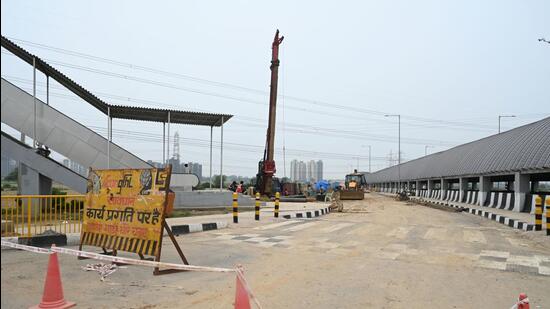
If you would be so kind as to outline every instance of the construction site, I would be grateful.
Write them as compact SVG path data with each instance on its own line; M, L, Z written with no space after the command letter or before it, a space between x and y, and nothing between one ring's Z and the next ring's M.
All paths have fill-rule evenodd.
M547 3L454 4L354 3L352 10L333 5L319 6L285 3L275 12L260 4L152 3L53 3L2 1L1 151L2 155L1 234L1 308L501 308L545 308L550 306L550 100L546 85L550 84L550 42L543 37L550 25L542 12L550 8ZM473 7L480 12L501 12L492 22L472 13ZM505 21L513 18L524 22L520 28L512 30ZM445 22L436 17L441 11L452 12ZM400 33L408 36L391 42L386 38ZM522 53L521 60L505 58ZM425 35L419 43L413 33ZM424 17L419 21L408 11Z

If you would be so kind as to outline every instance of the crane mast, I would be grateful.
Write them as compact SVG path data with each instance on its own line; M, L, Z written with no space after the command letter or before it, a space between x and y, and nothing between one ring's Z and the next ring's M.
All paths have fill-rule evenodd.
M266 138L266 143L264 153L263 160L259 162L259 171L257 177L257 183L259 191L263 195L272 195L272 184L273 176L276 171L274 156L275 125L276 123L276 106L278 82L279 54L279 46L283 40L284 36L279 37L279 30L277 30L272 45L272 58L270 67L271 71L270 97L269 106L269 119Z

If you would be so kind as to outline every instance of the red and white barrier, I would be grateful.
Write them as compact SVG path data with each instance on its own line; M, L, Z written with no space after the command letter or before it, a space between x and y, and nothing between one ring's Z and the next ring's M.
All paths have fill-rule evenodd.
M49 249L18 244L2 240L1 246L9 247L35 253L46 254L59 253L105 261L109 261L115 263L122 263L132 265L151 267L168 268L180 270L192 271L213 272L228 273L232 272L236 273L237 281L237 288L235 304L235 308L250 308L248 297L253 300L258 308L262 308L247 282L244 276L242 266L239 265L235 268L225 268L202 266L189 265L143 260L114 256L110 256L89 252L53 246Z

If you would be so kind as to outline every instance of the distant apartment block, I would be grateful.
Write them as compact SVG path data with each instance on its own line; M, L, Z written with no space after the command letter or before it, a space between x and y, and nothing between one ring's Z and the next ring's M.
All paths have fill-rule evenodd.
M295 160L291 160L290 173L290 177L292 181L299 182L315 182L319 180L323 179L323 163L321 160L317 161L311 160L306 163L302 161Z

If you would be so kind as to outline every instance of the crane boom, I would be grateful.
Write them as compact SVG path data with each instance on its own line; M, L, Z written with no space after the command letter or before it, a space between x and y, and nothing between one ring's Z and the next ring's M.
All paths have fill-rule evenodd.
M271 71L270 97L269 106L269 119L266 138L266 143L263 160L259 162L259 171L257 177L257 184L260 192L264 195L271 195L272 191L272 180L276 170L274 158L275 131L276 117L276 106L278 82L278 68L280 63L279 56L279 45L283 42L284 36L279 37L279 30L277 30L272 45L272 58L270 67Z

